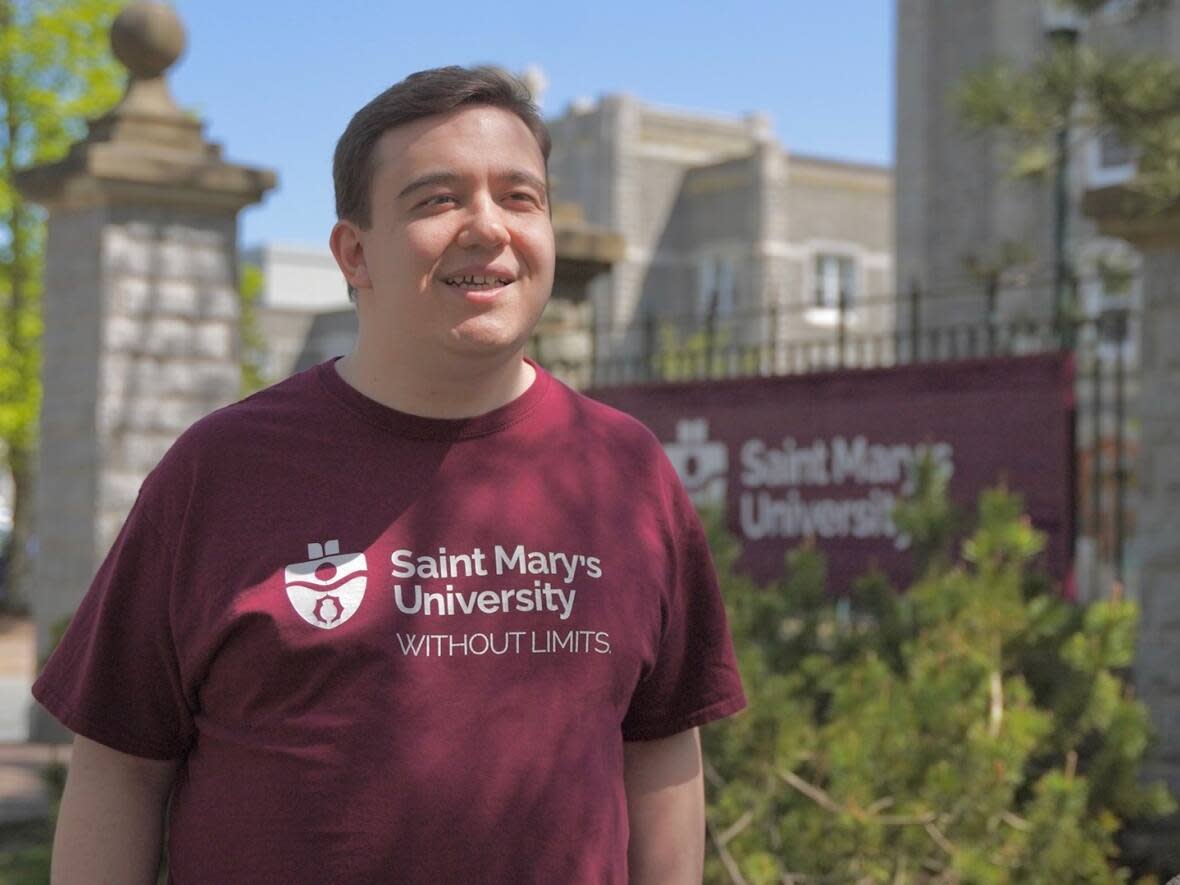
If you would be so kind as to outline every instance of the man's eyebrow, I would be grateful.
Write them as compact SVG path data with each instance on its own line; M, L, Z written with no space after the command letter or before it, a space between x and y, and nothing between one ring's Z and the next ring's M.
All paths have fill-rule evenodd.
M518 169L511 169L503 173L503 177L511 183L524 184L531 186L540 192L543 196L547 197L547 187L544 181L533 174L524 170Z
M396 199L400 199L414 191L442 184L450 185L461 179L457 173L446 171L439 171L424 174L414 179L399 192Z
M399 200L416 191L438 185L454 185L461 180L462 176L457 173L449 171L437 171L424 174L412 180L396 195ZM500 178L514 184L525 184L534 188L547 198L548 192L544 180L525 170L513 168L495 174L495 177Z

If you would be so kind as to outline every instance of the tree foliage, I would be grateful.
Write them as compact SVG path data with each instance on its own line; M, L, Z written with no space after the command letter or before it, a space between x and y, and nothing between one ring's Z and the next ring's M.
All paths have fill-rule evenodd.
M968 883L1045 885L1128 882L1130 873L1118 868L1118 833L1128 819L1167 813L1174 805L1163 786L1143 787L1137 773L1149 740L1147 711L1132 695L1124 676L1133 656L1137 614L1135 604L1115 597L1086 607L1069 604L1032 567L1044 542L1021 512L1020 498L1002 488L982 495L974 530L951 557L951 515L932 464L922 468L915 497L899 508L898 520L924 531L926 568L913 586L898 594L881 575L868 575L842 600L824 594L824 558L808 546L790 553L786 579L761 589L735 572L736 546L716 529L712 537L750 706L747 712L704 732L711 851L706 876L711 883Z
M44 246L44 213L24 201L12 183L15 170L60 159L72 143L84 135L84 122L111 107L119 96L120 71L109 50L108 32L121 0L0 0L0 325L0 449L14 480L14 545L10 568L19 574L23 566L23 534L28 530L31 463L40 401L41 274Z
M238 285L239 303L238 335L241 349L241 374L240 395L246 396L259 390L270 383L265 374L267 351L267 341L262 332L259 311L264 284L263 271L257 264L242 264Z
M1004 60L969 74L956 90L955 101L964 123L976 131L998 130L1009 136L1011 172L1017 177L1039 175L1053 168L1062 159L1053 138L1068 125L1083 138L1109 133L1115 135L1136 156L1138 176L1128 185L1145 197L1148 208L1159 209L1180 201L1180 66L1170 57L1104 48L1099 41L1084 39L1090 25L1109 5L1109 0L1063 0L1059 5L1074 11L1079 17L1081 43L1048 40L1046 51L1024 68ZM1155 15L1168 4L1159 0L1141 0L1125 7L1125 17Z
M84 122L109 108L118 98L120 71L109 50L107 32L122 2L111 0L0 0L0 148L3 175L0 185L0 292L4 320L0 340L0 438L9 446L27 449L32 439L39 395L38 374L40 267L43 254L44 214L23 201L12 183L15 170L62 158L71 144L84 135Z

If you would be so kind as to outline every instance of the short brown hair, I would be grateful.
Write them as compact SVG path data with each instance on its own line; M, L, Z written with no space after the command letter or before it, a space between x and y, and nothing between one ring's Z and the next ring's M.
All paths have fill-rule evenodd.
M333 172L337 217L367 228L371 223L371 189L374 172L373 152L376 142L386 131L425 117L449 112L466 105L483 105L504 108L522 120L537 140L547 169L552 139L526 86L514 77L493 66L472 67L448 66L413 73L373 99L354 115L336 145L333 163Z

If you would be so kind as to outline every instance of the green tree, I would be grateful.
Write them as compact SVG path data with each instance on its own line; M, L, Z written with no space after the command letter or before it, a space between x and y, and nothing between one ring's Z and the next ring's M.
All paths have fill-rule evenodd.
M1083 606L1070 605L1033 567L1044 540L1023 515L1018 497L1001 489L982 495L973 532L951 557L952 533L937 526L953 524L935 469L920 470L917 493L897 514L899 522L922 531L926 566L905 593L897 593L881 575L868 575L841 601L824 593L824 560L810 547L790 554L786 579L761 589L734 571L736 544L714 528L713 543L750 706L743 715L705 729L704 744L709 798L707 880L713 883L840 883L1027 885L1126 882L1131 874L1119 865L1118 833L1126 820L1169 812L1175 805L1162 786L1141 786L1137 773L1149 740L1147 711L1133 696L1123 676L1132 659L1137 612L1124 598Z
M111 22L122 5L121 0L0 0L0 267L0 451L14 482L13 509L14 528L7 585L19 593L26 567L23 544L31 525L31 484L40 393L41 281L44 244L44 213L23 200L12 183L15 170L59 159L73 142L84 135L84 122L111 107L119 97L120 69L109 50L108 35Z
M1059 9L1076 14L1082 40L1049 40L1046 51L1025 68L1004 60L967 75L954 96L963 121L975 131L998 131L1008 136L1011 149L1010 168L1015 177L1041 175L1054 170L1067 160L1073 144L1058 138L1066 129L1083 139L1111 132L1136 155L1138 176L1128 185L1144 197L1147 207L1157 209L1180 201L1180 66L1169 57L1110 49L1083 39L1098 15L1110 4L1109 0L1058 0ZM1128 18L1154 15L1169 4L1164 0L1140 0L1123 8Z

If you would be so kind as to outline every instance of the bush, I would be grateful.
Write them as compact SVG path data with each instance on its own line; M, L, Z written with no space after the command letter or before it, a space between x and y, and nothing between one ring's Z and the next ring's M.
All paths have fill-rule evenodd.
M763 589L735 572L736 544L713 525L712 538L750 707L743 715L704 731L710 845L706 881L718 883L958 883L1043 885L1126 882L1132 874L1119 867L1117 836L1127 820L1166 814L1175 807L1164 786L1143 787L1137 774L1149 741L1148 713L1128 685L1138 613L1134 604L1117 596L1085 607L1068 603L1032 565L1044 542L1023 514L1020 498L1002 489L983 494L974 530L952 557L953 533L942 529L954 518L935 470L920 467L915 497L894 514L900 525L927 542L920 579L900 593L880 574L867 575L843 598L824 593L824 558L806 545L787 557L787 578Z

